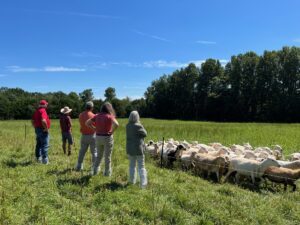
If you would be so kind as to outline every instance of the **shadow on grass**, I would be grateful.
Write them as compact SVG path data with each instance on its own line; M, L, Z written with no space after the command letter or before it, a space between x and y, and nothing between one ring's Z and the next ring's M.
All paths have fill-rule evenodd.
M23 162L18 162L13 159L10 159L6 161L5 160L4 165L5 165L10 168L16 168L17 166L26 167L31 165L32 163L33 162L29 160L28 162L28 160Z
M57 182L57 186L62 186L66 184L78 185L79 186L84 187L88 185L91 177L90 175L85 175L87 176L83 176L79 178L63 179L58 179Z
M121 183L113 181L112 182L100 185L95 187L95 192L98 193L96 192L101 192L109 190L112 191L116 191L124 189L128 187L128 184L127 183L123 184L125 183Z
M61 171L57 169L51 170L46 173L49 175L63 175L68 173L72 171L74 169L70 168L66 168L68 169L65 169Z

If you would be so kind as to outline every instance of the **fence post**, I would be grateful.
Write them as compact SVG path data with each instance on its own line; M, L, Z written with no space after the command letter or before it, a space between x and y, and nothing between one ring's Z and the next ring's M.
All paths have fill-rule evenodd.
M160 165L162 169L163 163L163 157L164 143L164 136L163 139L162 147L161 156L161 162Z
M26 143L27 133L27 125L25 123L25 141Z

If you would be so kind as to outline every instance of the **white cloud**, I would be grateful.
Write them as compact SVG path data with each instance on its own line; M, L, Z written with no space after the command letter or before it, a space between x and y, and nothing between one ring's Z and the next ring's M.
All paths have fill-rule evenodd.
M142 67L151 68L175 68L184 67L188 64L185 63L181 63L176 61L168 61L162 60L158 60L156 61L147 61L142 63Z
M114 66L138 68L179 68L186 67L191 63L193 63L198 67L202 66L200 65L206 61L204 60L192 60L185 62L181 62L173 60L174 61L160 60L155 60L153 61L146 61L141 63L125 62L127 61L121 62L100 62L92 64L91 65L92 68L97 69L105 69ZM223 67L224 66L228 63L228 60L224 59L220 59L219 61Z
M60 66L56 67L50 66L46 66L48 67L44 67L43 70L43 71L48 72L83 72L87 70L83 68L71 68Z
M222 66L225 66L229 61L230 60L222 59L218 61L220 62Z
M71 15L85 17L101 18L104 19L121 19L120 17L116 16L107 15L101 14L94 14L88 13L72 12L65 12L67 15ZM64 14L64 13L64 12L61 12L60 13Z
M156 61L151 61L145 62L141 65L144 67L149 68L178 68L187 67L190 63L194 63L197 67L200 67L203 62L204 64L205 60L192 60L187 62L169 61L162 60L158 60ZM220 60L219 61L223 67L224 66L228 63L228 60L224 59L222 59Z
M79 68L59 66L46 66L42 68L28 67L12 66L8 66L7 69L8 71L16 73L21 72L25 72L29 73L34 72L83 72L87 70L84 68Z
M74 12L60 11L56 11L40 10L36 10L24 9L24 11L31 12L47 14L67 15L71 16L88 17L92 18L109 19L121 19L121 17L108 15L102 14L85 13L79 12Z
M141 36L143 36L154 39L165 42L172 42L172 41L162 37L155 35L148 34L137 30L133 30L133 32Z
M300 43L300 38L296 38L298 39L294 39L293 42L295 42Z
M28 67L26 68L18 66L8 66L7 69L8 71L17 73L18 72L37 72L41 70L37 68L28 68Z
M209 41L203 40L200 40L196 41L196 43L201 44L207 45L211 45L218 44L214 41Z

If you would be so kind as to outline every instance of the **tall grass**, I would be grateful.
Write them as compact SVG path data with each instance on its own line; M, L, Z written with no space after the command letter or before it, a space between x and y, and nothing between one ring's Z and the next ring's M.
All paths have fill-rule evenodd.
M115 143L113 155L113 173L112 177L97 176L89 177L91 156L87 153L83 172L76 172L72 170L76 163L79 147L79 131L78 122L74 120L73 132L75 139L75 147L73 153L70 157L63 155L58 121L54 121L50 131L51 135L49 154L50 164L46 166L36 163L34 156L35 135L29 121L0 121L0 128L0 224L129 224L300 224L300 197L299 190L294 193L282 191L279 187L274 193L263 187L259 190L240 187L229 183L219 184L195 176L188 172L183 172L179 170L160 169L152 159L146 157L146 166L149 176L149 187L145 190L140 190L137 185L127 185L128 163L125 152L125 127L126 120L120 120L120 127L115 134ZM247 142L254 146L270 146L278 143L283 147L285 156L300 149L300 124L219 123L174 121L143 119L143 123L148 132L147 140L160 140L164 137L178 140L197 141L202 143L219 142L225 145L240 144ZM25 126L27 131L25 136Z

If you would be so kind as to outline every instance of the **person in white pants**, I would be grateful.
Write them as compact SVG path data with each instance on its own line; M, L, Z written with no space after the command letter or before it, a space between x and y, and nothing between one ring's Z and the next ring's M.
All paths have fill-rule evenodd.
M147 179L147 172L145 168L145 164L144 149L145 148L144 139L147 135L147 132L143 126L140 122L140 118L138 112L133 110L130 114L128 123L126 126L126 151L128 156L129 162L129 183L135 184L136 182L136 164L138 164L138 168L140 179L140 185L141 189L146 187L148 182Z

